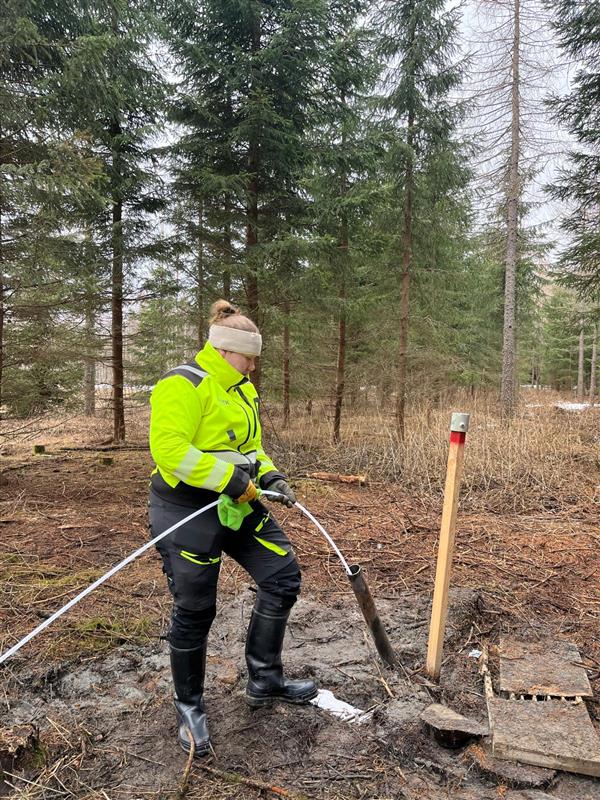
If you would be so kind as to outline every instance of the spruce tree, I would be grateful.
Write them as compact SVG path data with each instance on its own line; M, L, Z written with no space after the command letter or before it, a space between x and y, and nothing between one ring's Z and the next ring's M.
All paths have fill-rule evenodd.
M459 107L451 95L461 80L461 70L455 59L458 18L456 10L446 10L445 0L391 0L381 5L382 53L390 65L388 76L388 93L385 105L397 133L391 164L402 205L397 214L395 225L397 236L393 269L401 284L396 393L396 425L399 436L403 438L407 384L409 317L409 297L413 256L413 230L421 180L427 173L430 160L439 158L440 151L446 151L452 164L453 137L458 117Z
M120 1L109 4L95 1L83 4L80 13L80 27L83 31L60 77L60 87L64 100L64 112L72 123L85 131L97 156L102 162L107 184L106 191L109 199L98 235L100 244L108 253L111 266L110 286L113 437L116 443L125 438L123 340L123 309L128 290L134 286L134 276L139 259L151 253L151 215L163 205L156 188L156 166L151 144L151 135L158 120L164 87L149 51L156 32L156 23L152 5L140 0L130 2Z
M334 312L337 323L337 350L334 387L333 441L339 441L347 377L347 362L356 352L348 351L349 332L358 333L357 324L369 299L360 278L360 268L369 263L371 241L360 218L372 212L375 189L376 162L383 157L381 129L373 119L374 105L370 100L378 73L371 33L358 22L366 12L366 3L359 1L331 5L326 46L323 59L322 98L311 138L316 155L312 164L311 177L307 184L312 200L311 212L317 237L315 259L322 264L321 278L327 280L329 292L319 300Z
M2 4L2 39L0 49L0 397L19 413L42 410L54 402L73 396L80 341L76 323L82 287L78 272L78 247L74 222L90 206L98 207L102 197L101 165L90 148L88 138L64 122L61 80L81 31L79 7L27 0Z
M246 308L258 324L264 323L258 287L268 285L268 246L286 226L286 218L307 154L305 137L315 93L315 82L325 9L324 0L279 0L269 3L246 1L240 2L208 0L198 14L192 2L170 3L166 12L171 50L177 57L181 79L172 117L184 128L177 150L184 159L178 180L182 181L186 170L190 187L195 182L196 206L201 198L209 228L203 235L214 238L220 227L224 255L233 253L238 242L243 248L243 271L241 275ZM227 275L235 263L222 261ZM258 369L252 377L258 383L260 374Z
M563 97L554 99L551 104L558 121L565 125L576 142L576 148L571 150L567 164L560 172L557 181L551 189L554 196L566 201L571 208L562 225L568 236L568 244L562 253L561 264L566 282L588 297L596 298L600 296L600 32L598 3L584 0L554 0L549 6L556 16L554 26L566 56L577 64L571 91Z

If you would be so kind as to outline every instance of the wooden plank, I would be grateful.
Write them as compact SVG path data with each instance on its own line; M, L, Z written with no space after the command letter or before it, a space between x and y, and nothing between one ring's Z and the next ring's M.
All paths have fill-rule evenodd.
M487 701L492 733L492 752L495 757L553 769L600 777L600 742L584 703L573 704L562 700L550 700L538 702L530 700L510 700L494 698Z
M462 759L470 772L472 770L498 786L516 786L529 789L534 788L546 788L552 784L557 774L556 770L520 763L494 757L491 752L491 747L484 743L476 743L468 746L462 755Z
M592 689L578 650L576 646L566 641L545 639L538 642L523 642L505 637L501 639L499 651L500 657L499 691L509 694L566 697L593 697Z

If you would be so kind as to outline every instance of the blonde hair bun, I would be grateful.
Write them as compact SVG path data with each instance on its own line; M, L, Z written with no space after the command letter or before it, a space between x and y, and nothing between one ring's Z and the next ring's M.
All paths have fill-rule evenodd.
M252 320L241 313L239 309L228 301L223 299L219 299L211 305L211 317L209 321L209 327L214 325L241 330L254 333L259 333L258 328Z
M209 325L217 324L222 320L233 315L239 315L240 313L239 309L234 306L228 301L224 299L219 299L212 304L210 312L211 316L210 315Z

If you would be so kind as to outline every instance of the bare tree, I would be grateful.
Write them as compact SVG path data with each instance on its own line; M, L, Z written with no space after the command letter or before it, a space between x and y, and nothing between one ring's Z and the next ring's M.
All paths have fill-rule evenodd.
M577 399L579 402L583 402L584 396L584 367L585 349L584 326L584 320L580 319L580 326L579 340L578 353L578 369L577 392Z
M505 243L502 258L504 269L504 304L500 401L504 418L509 418L515 413L518 381L517 368L519 296L519 265L524 255L525 208L527 201L536 200L555 156L557 133L545 104L546 92L558 73L559 65L552 39L549 16L541 0L476 0L472 3L473 25L467 35L472 53L472 66L468 88L473 109L464 131L474 136L480 148L475 165L481 191L480 222L485 227L500 209Z
M592 351L591 357L590 374L589 399L590 405L594 405L595 402L596 386L597 356L598 332L598 328L597 323L594 323L593 328Z
M519 164L520 152L520 118L521 114L520 91L520 61L521 57L520 26L520 0L514 0L511 82L511 137L506 200L506 241L503 332L501 390L501 401L503 416L510 417L514 414L517 382L516 373L516 284L518 253L519 206L521 187Z

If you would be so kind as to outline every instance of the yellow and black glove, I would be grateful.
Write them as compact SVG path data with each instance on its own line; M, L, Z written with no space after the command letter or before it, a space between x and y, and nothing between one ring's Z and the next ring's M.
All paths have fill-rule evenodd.
M258 491L255 485L252 480L248 480L247 486L242 494L234 499L237 504L247 503L257 499L258 497Z

